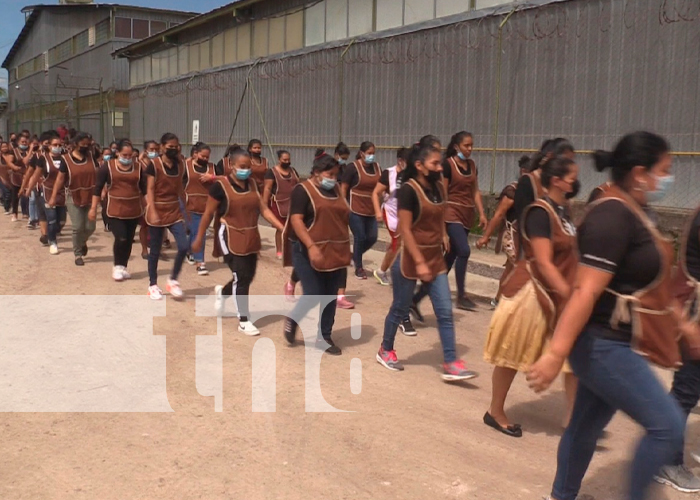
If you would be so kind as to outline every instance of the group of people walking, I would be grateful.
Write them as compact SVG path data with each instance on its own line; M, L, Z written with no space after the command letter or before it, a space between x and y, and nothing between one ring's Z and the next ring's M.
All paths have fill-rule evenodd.
M231 280L214 288L217 314L223 314L229 297L235 302L240 332L250 336L261 333L251 320L249 297L261 249L260 216L275 228L276 257L291 270L283 292L294 305L284 323L284 337L290 345L296 344L300 322L313 308L321 308L316 345L332 356L343 353L332 338L336 309L356 307L346 296L349 265L358 281L372 276L380 285L392 287L392 300L375 360L390 371L404 370L395 350L396 332L415 336L413 321L423 323L422 299L430 297L443 353L443 379L448 383L477 377L457 355L452 298L447 276L454 267L457 286L456 307L473 312L477 306L466 294L466 271L470 254L469 233L477 227L484 231L476 246L482 248L497 234L497 249L507 257L486 340L484 359L493 365L491 403L482 421L507 436L522 437L524 429L509 419L505 410L507 394L518 371L524 372L534 391L544 391L562 372L567 402L551 500L575 500L600 435L617 410L622 410L646 429L632 464L629 499L643 500L653 479L684 491L700 491L700 481L682 464L685 419L700 397L700 333L698 299L700 272L700 209L696 211L683 238L678 269L673 273L674 251L657 227L650 204L661 200L672 184L670 145L660 136L644 131L626 135L611 152L599 151L593 156L597 170L610 170L610 181L593 189L581 221L571 219L571 202L582 190L574 147L562 137L545 141L537 153L518 162L520 178L502 189L494 217L488 221L479 188L477 164L471 159L473 136L465 130L452 135L444 154L441 141L432 134L397 152L396 165L383 170L376 160L376 146L364 141L351 162L351 150L341 142L331 154L318 149L308 178L293 168L290 152L281 149L272 167L262 155L262 142L253 139L246 148L232 145L214 166L209 145L197 143L186 158L176 135L166 132L158 143L148 140L142 153L126 138L101 151L89 134L75 132L66 143L52 130L33 140L26 131L0 144L0 183L5 211L17 222L24 203L30 227L40 227L41 241L53 255L59 253L57 238L67 213L71 223L75 265L84 266L90 236L95 232L98 206L114 238L112 279L129 280L128 266L138 226L143 256L148 259L149 297L158 301L165 292L158 286L158 267L171 234L177 250L165 289L176 300L184 295L178 279L185 261L195 265L198 275L206 275L205 242L213 221L213 255L223 257L231 272ZM370 272L363 256L377 242L378 222L386 224L391 240L380 267ZM648 363L677 369L671 394L665 391ZM304 292L295 297L298 282Z

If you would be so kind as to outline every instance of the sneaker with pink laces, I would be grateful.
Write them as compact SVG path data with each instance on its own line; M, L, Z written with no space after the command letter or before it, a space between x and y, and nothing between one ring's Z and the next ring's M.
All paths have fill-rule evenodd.
M468 380L478 377L477 373L473 371L467 370L465 363L461 360L457 360L450 363L443 364L444 372L442 376L443 380L449 382L464 380Z
M284 291L285 299L289 302L294 302L297 300L295 296L295 286L292 282L287 282L284 286Z
M178 281L172 279L168 279L167 285L166 289L174 299L181 299L184 294L181 289Z
M398 360L395 350L387 351L381 346L380 349L376 356L376 360L383 366L388 369L394 371L403 371L404 367Z
M343 295L344 296L338 296L337 298L337 302L336 307L342 309L352 309L356 306L350 301Z

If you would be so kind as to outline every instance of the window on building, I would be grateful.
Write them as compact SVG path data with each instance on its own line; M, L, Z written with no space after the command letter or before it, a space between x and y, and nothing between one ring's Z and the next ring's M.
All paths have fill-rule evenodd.
M82 52L88 48L89 44L89 34L88 29L74 36L73 53L76 54Z
M133 38L139 40L146 38L150 36L149 25L149 21L140 19L133 19Z
M237 58L240 62L251 58L251 24L249 23L247 24L243 24L238 27L237 46Z
M252 53L253 57L263 57L268 55L269 20L266 19L253 22L253 44Z
M377 23L376 28L378 31L392 28L402 26L403 22L403 11L404 9L403 0L376 0L376 17ZM466 2L466 0L457 0L461 2Z
M322 1L317 4L313 5L305 10L305 45L310 46L323 43L325 40L325 1Z
M268 48L269 54L277 54L285 51L285 19L284 15L279 17L270 18Z
M168 71L167 77L171 78L177 76L178 62L178 52L177 47L173 47L167 51L168 57L167 59Z
M325 41L328 42L347 38L348 28L348 0L326 0L326 7L325 18L326 26Z
M218 67L224 65L224 43L225 33L220 33L212 38L211 43L211 61L212 67Z
M285 50L288 51L299 49L304 46L304 11L298 11L286 16L285 37Z
M185 45L177 47L178 53L178 58L177 75L183 75L189 73L189 47Z
M132 24L130 18L115 17L115 38L123 38L132 39Z
M211 44L211 40L206 40L200 43L200 70L204 70L210 68L211 68L211 50L210 52Z
M224 54L224 64L231 64L237 62L237 28L232 28L224 32L224 48L223 46Z
M349 4L349 26L348 35L351 37L371 32L373 29L374 9L373 0L348 0Z
M123 127L124 125L124 113L119 111L115 111L113 114L113 126L116 127Z
M110 19L105 19L95 25L95 44L98 45L105 42L109 40L110 36Z
M462 0L436 0L436 17L442 17L459 13L469 10L469 2Z
M167 28L167 23L163 21L151 21L150 24L150 34L151 36L158 33L166 30Z

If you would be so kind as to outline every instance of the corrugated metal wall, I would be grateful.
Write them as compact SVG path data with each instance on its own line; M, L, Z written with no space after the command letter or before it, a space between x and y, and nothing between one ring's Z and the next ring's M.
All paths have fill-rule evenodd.
M251 86L243 102L232 141L242 143L254 136L265 140L261 114L271 143L291 149L297 169L307 172L315 145L331 145L341 138L351 146L368 139L383 147L407 146L423 134L434 133L447 142L454 131L466 129L474 133L476 148L493 149L496 130L500 150L537 148L545 137L568 136L580 150L612 147L618 136L636 129L651 129L668 137L675 151L700 152L700 71L697 48L700 44L700 20L697 5L683 0L571 0L515 12L503 27L499 93L499 26L506 14L475 19L378 40L356 43L346 51L342 83L339 59L344 48L325 49L300 56L265 60L251 70ZM200 139L216 145L215 156L220 156L227 141L250 67L244 66L130 91L132 139L156 138L168 130L177 133L185 143L190 141L192 119L200 119ZM483 191L498 190L515 177L519 151L476 151L474 157L480 169L480 184ZM664 205L688 209L698 203L696 156L678 156L675 160L677 183ZM581 155L583 195L606 178L594 172L585 155ZM394 150L382 148L377 155L382 165L392 164Z

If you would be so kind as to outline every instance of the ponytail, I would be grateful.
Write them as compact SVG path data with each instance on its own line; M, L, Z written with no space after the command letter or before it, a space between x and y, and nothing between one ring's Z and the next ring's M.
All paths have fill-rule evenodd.
M457 155L457 145L461 143L466 137L473 137L471 133L466 131L460 131L452 136L446 152L446 159Z

